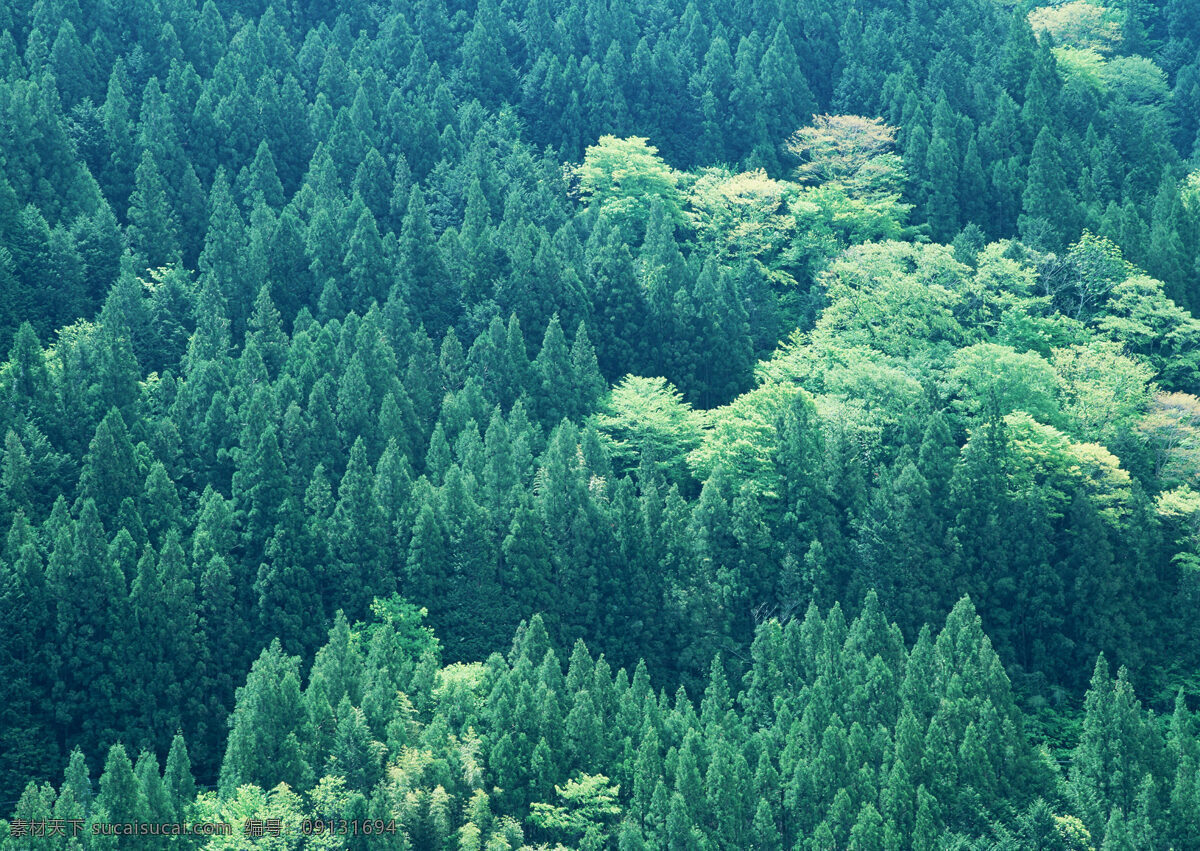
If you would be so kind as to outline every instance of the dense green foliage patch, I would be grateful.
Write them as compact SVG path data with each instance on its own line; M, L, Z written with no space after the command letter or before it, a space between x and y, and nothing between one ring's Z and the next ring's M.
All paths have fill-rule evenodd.
M1055 4L625 0L419 0L414 4L277 0L0 0L0 472L0 801L10 818L0 848L621 849L1184 849L1200 847L1200 622L1200 81L1200 8L1192 1ZM92 837L91 824L185 820L234 824L227 838ZM396 829L372 837L301 836L304 819L373 820ZM21 832L50 818L87 825L75 842ZM286 837L245 837L253 819L280 819Z

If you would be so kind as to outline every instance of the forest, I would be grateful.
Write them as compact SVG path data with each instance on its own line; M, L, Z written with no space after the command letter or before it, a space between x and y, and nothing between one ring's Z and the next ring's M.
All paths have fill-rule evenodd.
M1200 0L490 0L0 0L0 638L0 850L377 851L1183 851L1200 848L1200 314ZM227 825L227 835L122 833L121 826Z

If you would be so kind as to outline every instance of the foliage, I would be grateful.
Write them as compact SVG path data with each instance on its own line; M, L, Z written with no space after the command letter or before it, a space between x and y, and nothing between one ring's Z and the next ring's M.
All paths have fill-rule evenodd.
M850 197L876 197L899 193L905 177L901 160L893 151L897 128L885 124L881 119L852 115L824 115L813 116L813 123L796 131L787 142L788 150L804 162L795 170L800 180L842 190Z
M704 481L719 468L733 476L736 480L753 485L764 493L778 493L778 482L770 462L776 447L776 425L798 391L791 384L769 381L741 396L729 405L711 412L709 428L705 431L703 443L690 454L688 459L698 478Z
M1023 411L1043 422L1055 422L1059 408L1054 398L1056 379L1054 372L1044 359L1033 353L1019 353L1008 347L989 343L980 343L958 350L954 355L953 364L948 373L950 387L962 406L975 415L1003 416L1018 410Z
M1096 50L1101 53L1110 54L1120 46L1121 34L1119 14L1103 6L1083 0L1073 0L1067 3L1043 6L1035 9L1028 14L1029 23L1036 34L1049 34L1057 45L1066 45L1076 48Z
M913 351L916 346L949 349L962 341L963 332L953 313L954 289L967 270L953 260L949 252L937 247L921 248L907 243L889 242L852 248L830 266L825 278L826 297L830 303L822 314L814 335L816 339L835 338L842 344L867 346L891 355L904 355Z
M1197 725L1200 403L1200 209L1193 163L1200 138L1200 18L1187 3L1060 4L495 2L40 2L0 3L0 796L15 821L228 820L236 834L188 843L84 835L71 848L263 847L431 849L609 848L1200 848ZM396 828L359 837L244 837L249 819L315 816ZM0 829L1 850L54 847L54 839Z
M1185 393L1162 393L1155 396L1145 417L1139 421L1137 427L1154 452L1156 477L1166 485L1182 485L1195 484L1200 473L1200 399Z
M1010 437L1015 465L1011 474L1011 485L1017 493L1028 494L1035 488L1045 488L1051 512L1064 510L1072 494L1077 488L1094 500L1101 514L1112 522L1117 522L1125 510L1129 496L1129 473L1120 468L1118 459L1099 444L1075 443L1053 427L1038 423L1024 412L1016 412L1005 417Z
M597 427L610 444L612 457L628 470L636 469L643 461L664 474L670 481L681 482L686 474L684 465L687 455L700 444L702 419L683 399L681 394L664 379L640 377L629 375L615 386L601 411L596 416Z
M602 775L583 774L579 779L568 780L564 787L555 785L554 789L563 805L556 805L538 802L531 805L530 822L543 829L570 837L584 837L585 841L596 842L595 836L603 830L606 821L610 823L623 811L617 803L619 788Z
M786 216L787 202L791 189L788 184L770 179L762 169L736 175L720 170L712 169L701 175L690 188L688 217L693 224L699 239L714 257L726 262L732 258L750 258L766 263L773 259L789 241L794 223Z
M657 149L643 137L618 138L614 136L603 136L587 150L584 160L578 169L579 193L584 200L628 228L631 236L643 233L648 216L651 199L658 199L662 204L670 221L683 223L680 176L659 157Z
M385 599L377 598L369 606L374 619L365 626L362 642L366 647L378 640L397 646L409 659L418 660L426 654L438 655L439 643L432 630L422 622L427 615L427 611L412 604L397 594Z
M1095 89L1102 90L1106 88L1108 71L1104 57L1093 47L1054 47L1053 52L1058 66L1062 71L1065 78L1079 78Z
M1057 373L1063 413L1074 433L1086 440L1112 445L1119 443L1123 436L1129 434L1148 410L1153 390L1153 370L1145 364L1126 356L1119 344L1097 341L1090 344L1054 349L1052 363Z
M1163 103L1170 95L1167 77L1164 71L1152 60L1141 56L1125 56L1110 60L1106 65L1104 71L1105 79L1111 89L1127 98L1130 102L1140 105L1151 105Z

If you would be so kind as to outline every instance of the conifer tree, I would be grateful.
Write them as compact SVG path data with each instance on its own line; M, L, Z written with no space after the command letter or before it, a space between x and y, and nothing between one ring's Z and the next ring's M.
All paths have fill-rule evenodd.
M1089 832L1097 836L1104 835L1105 824L1113 806L1133 813L1137 808L1141 781L1157 758L1155 737L1150 730L1139 701L1135 697L1124 667L1119 672L1115 681L1111 679L1107 661L1102 653L1097 660L1085 702L1085 716L1081 738L1072 757L1070 776L1070 790Z
M56 644L52 655L56 678L53 693L56 720L64 729L67 745L79 744L87 751L96 752L101 744L115 738L116 729L128 711L128 692L118 686L128 669L129 627L128 584L118 565L109 558L105 532L94 500L87 498L82 505L78 522L59 528L47 570L47 593L55 601ZM96 693L105 695L105 701L95 700Z
M288 650L307 654L312 652L320 637L322 623L310 614L316 602L323 599L323 592L330 582L329 574L334 566L319 560L320 548L296 498L289 494L277 510L278 522L266 544L254 584L257 597L258 637L276 637Z
M149 821L149 804L134 772L133 766L123 745L117 742L108 751L103 772L100 777L96 805L112 823L122 824ZM126 847L134 848L134 839L125 836Z
M146 741L156 749L165 749L172 735L186 722L190 727L200 711L197 699L195 676L200 657L198 637L198 616L195 584L189 575L177 528L167 533L158 558L148 548L138 564L138 572L130 591L132 613L140 637L147 642L147 649L138 659L136 680L145 686L141 727Z
M101 111L107 154L107 159L95 174L111 192L110 200L119 210L127 209L134 186L133 178L136 156L133 145L135 135L132 128L124 58L118 57L114 63L107 84L107 89Z
M173 817L184 819L193 803L196 795L196 784L192 773L191 762L182 734L177 733L172 740L163 774L163 784L173 810Z
M367 461L364 441L359 437L351 450L346 472L338 488L338 502L332 518L334 549L345 573L338 584L338 598L345 609L356 619L364 615L372 596L386 597L394 591L394 579L385 572L386 530L383 514L374 494L374 474Z
M1034 245L1053 249L1061 247L1070 226L1074 221L1071 196L1062 179L1063 167L1057 148L1057 143L1049 129L1043 126L1038 134L1030 159L1027 181L1022 199L1021 231L1024 239Z
M139 755L134 771L142 796L146 803L145 810L146 820L151 823L162 824L169 823L175 816L174 809L168 796L160 774L157 759L151 751L143 749ZM166 837L154 837L144 841L146 847L157 849L164 849L169 847Z
M48 599L43 563L35 543L33 531L23 514L17 511L9 532L4 557L0 562L0 617L11 626L0 651L0 674L3 678L3 712L0 716L0 739L3 743L3 758L0 762L0 788L16 795L32 773L40 771L50 774L51 763L58 755L45 721L49 684L48 672L55 626L52 612L36 601Z
M373 301L382 302L392 284L391 266L375 219L370 210L364 208L356 221L343 262L350 285L350 305L354 310L365 311Z
M291 482L283 461L274 427L270 425L259 435L238 471L241 476L235 497L239 510L245 518L245 534L249 549L247 555L254 558L274 529L280 515L281 507L291 487Z
M514 74L504 43L505 25L501 17L498 5L490 0L486 0L475 9L473 25L462 43L463 73L464 81L474 91L479 92L485 105L492 106L510 98L515 83Z
M595 280L593 311L597 319L597 354L601 372L610 380L631 372L636 373L644 359L644 341L643 330L647 312L643 292L637 283L628 249L622 241L617 228L610 225L605 239L604 232L599 224L593 238L596 243L593 258L592 274Z
M547 326L539 353L533 362L533 373L538 382L531 397L533 408L542 422L547 425L557 424L563 417L569 416L572 411L565 403L565 397L574 377L568 349L561 325L556 314Z
M277 378L285 360L289 343L287 336L283 329L282 318L272 297L270 285L264 284L259 290L255 298L253 311L248 322L248 337L253 338L259 350L268 373L273 378Z
M956 195L959 179L959 167L953 147L954 141L946 139L937 127L927 149L924 173L928 175L929 182L925 189L927 217L933 237L940 242L949 241L957 231L959 226L958 205Z
M458 299L448 276L430 224L425 199L419 187L414 185L410 193L399 238L399 273L407 288L407 294L411 303L420 305L420 317L429 332L440 336L456 319Z
M232 715L228 743L221 767L219 785L221 790L231 792L241 785L252 782L265 788L283 781L296 789L306 789L311 781L311 771L303 756L302 732L305 714L300 691L299 658L285 655L277 640L264 650L252 667L244 686L239 687L237 703Z
M252 300L251 293L257 293L258 286L251 287L252 280L246 267L245 256L248 240L245 221L237 207L226 171L219 168L210 192L208 203L210 222L198 263L201 287L212 286L223 296L234 332L239 338L245 327L245 322Z
M901 470L888 477L877 492L860 534L860 553L871 574L870 583L883 597L886 610L900 613L900 620L910 635L915 634L923 623L938 618L937 605L946 592L948 581L942 549L940 525L930 499L928 484L915 465L909 463Z
M180 258L179 223L167 195L163 176L153 153L149 150L144 150L136 172L134 190L130 196L130 204L128 213L130 240L132 246L143 266L154 268L164 266Z

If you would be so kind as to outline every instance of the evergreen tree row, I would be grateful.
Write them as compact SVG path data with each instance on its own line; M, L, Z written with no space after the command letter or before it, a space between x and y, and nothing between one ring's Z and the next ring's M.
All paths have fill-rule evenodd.
M968 599L958 602L936 635L925 626L910 651L872 593L851 624L837 605L823 615L814 605L784 625L773 619L759 627L741 689L732 684L717 656L698 704L683 691L654 690L644 664L617 671L578 640L565 667L539 616L520 624L507 657L493 653L485 663L440 667L440 644L415 608L397 598L375 601L370 621L351 627L340 613L308 671L275 641L260 654L239 692L218 784L198 788L183 736L173 737L160 772L157 748L142 749L135 761L121 742L110 747L94 787L84 755L75 749L60 787L30 782L16 805L0 848L55 848L57 840L20 833L38 822L77 820L79 848L267 848L246 834L248 824L275 818L288 847L471 848L707 848L1001 849L1190 848L1199 838L1197 720L1180 697L1165 727L1134 697L1124 668L1115 679L1101 656L1088 689L1079 743L1062 766L1031 745L1007 677ZM217 821L231 826L230 838L92 838L93 824ZM305 836L305 821L342 818L380 826L378 834L340 839Z

